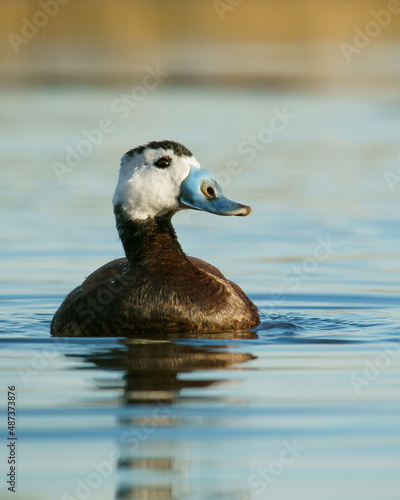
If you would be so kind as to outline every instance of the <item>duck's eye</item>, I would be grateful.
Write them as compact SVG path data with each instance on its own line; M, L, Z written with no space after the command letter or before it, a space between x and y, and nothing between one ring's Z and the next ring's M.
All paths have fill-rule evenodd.
M209 198L212 199L216 199L217 197L216 193L213 187L204 185L201 187L201 191Z
M164 169L170 166L172 159L168 156L164 156L160 158L154 163L155 166L159 168Z

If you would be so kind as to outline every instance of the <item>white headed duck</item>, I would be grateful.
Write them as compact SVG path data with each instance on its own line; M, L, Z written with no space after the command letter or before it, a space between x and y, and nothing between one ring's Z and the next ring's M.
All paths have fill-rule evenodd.
M182 250L171 222L172 216L180 210L192 209L205 211L219 215L249 215L252 211L249 206L239 204L224 197L221 189L213 176L201 167L190 151L182 145L173 141L154 141L128 151L122 158L118 182L113 199L114 210L118 232L124 248L126 258L117 259L99 268L67 296L54 316L51 327L51 334L57 336L131 336L139 334L193 332L218 332L254 328L260 321L257 308L238 285L226 279L217 268L199 259L187 256Z

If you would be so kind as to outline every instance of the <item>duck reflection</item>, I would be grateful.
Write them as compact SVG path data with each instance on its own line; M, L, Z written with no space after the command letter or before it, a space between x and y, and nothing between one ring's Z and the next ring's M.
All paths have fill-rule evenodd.
M191 342L187 336L173 339L165 337L155 338L125 339L113 348L85 356L85 360L103 369L122 371L123 405L125 409L118 421L121 429L117 455L118 485L115 499L146 500L152 499L165 500L190 496L191 490L189 468L192 441L199 425L203 427L202 416L193 417L192 403L198 404L202 397L210 399L209 393L191 395L192 391L229 381L229 373L224 377L212 372L233 369L240 365L256 358L252 355L244 352L236 352L235 339L257 339L257 334L250 331L198 336ZM99 389L110 389L110 385L100 380L96 380ZM224 402L224 396L213 396L212 401ZM185 415L184 408L192 409ZM190 436L189 428L194 429Z

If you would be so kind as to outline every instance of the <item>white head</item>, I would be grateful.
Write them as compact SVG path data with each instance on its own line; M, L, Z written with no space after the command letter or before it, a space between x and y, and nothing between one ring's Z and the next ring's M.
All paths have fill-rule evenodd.
M113 199L114 208L117 204L131 220L142 220L175 213L180 210L190 208L207 211L222 215L246 215L252 212L250 208L227 200L223 195L220 187L210 173L200 167L199 163L185 146L173 141L153 141L144 146L140 146L127 152L122 158L118 182Z

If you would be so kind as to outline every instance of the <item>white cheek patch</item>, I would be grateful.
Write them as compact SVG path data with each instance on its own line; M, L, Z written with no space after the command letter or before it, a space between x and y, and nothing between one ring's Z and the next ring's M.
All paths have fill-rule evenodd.
M121 204L126 213L133 219L142 220L159 216L182 209L178 202L182 183L189 174L191 165L201 168L195 157L177 157L172 151L156 150L148 150L146 155L139 155L130 162L123 162L120 172L119 179L113 200L113 204ZM158 158L165 155L172 157L172 162L170 166L164 169L157 168L153 164Z

